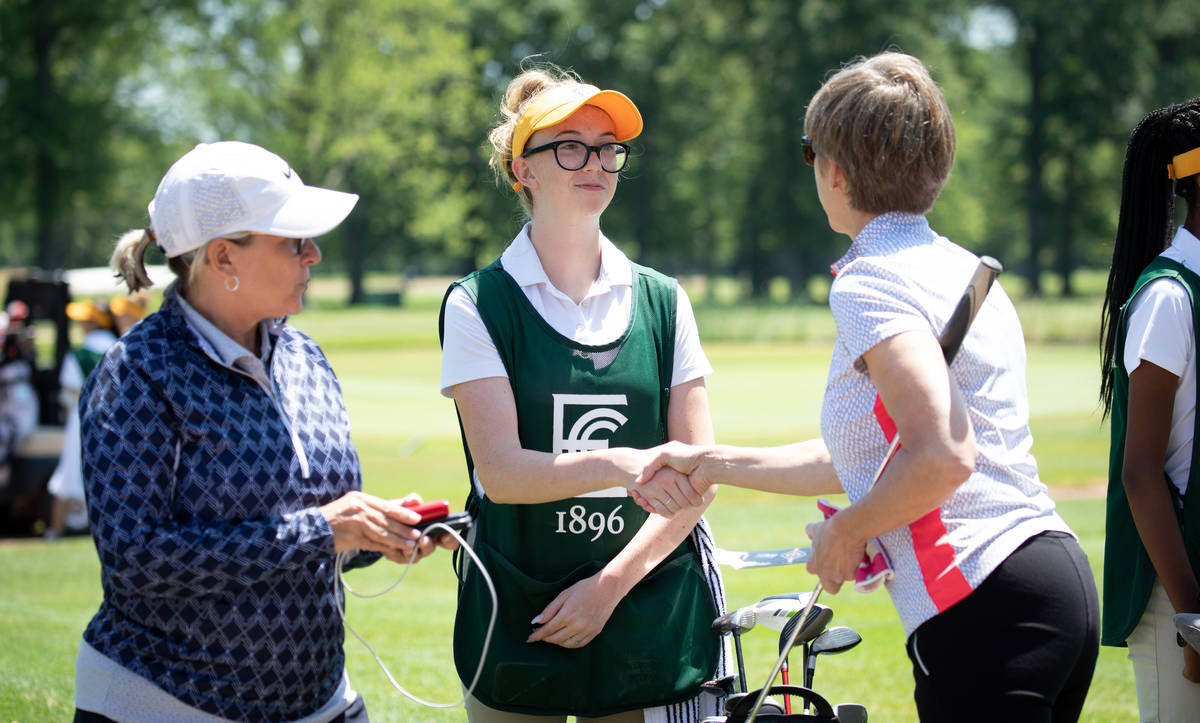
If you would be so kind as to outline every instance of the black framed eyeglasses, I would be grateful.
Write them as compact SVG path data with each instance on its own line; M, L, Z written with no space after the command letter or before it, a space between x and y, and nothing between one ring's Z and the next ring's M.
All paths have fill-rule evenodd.
M549 150L553 150L556 161L561 168L568 171L580 170L586 166L592 153L596 154L603 170L610 173L617 173L625 167L629 156L629 146L623 143L611 142L595 146L588 145L578 140L558 140L525 151L521 157L525 157Z
M816 153L812 145L812 141L807 135L803 135L801 139L801 146L805 163L810 166L814 166L815 164Z

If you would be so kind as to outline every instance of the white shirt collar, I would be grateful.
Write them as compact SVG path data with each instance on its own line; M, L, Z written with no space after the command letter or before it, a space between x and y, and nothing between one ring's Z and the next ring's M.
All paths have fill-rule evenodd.
M1169 247L1175 249L1186 266L1193 270L1200 269L1200 240L1183 226L1179 226Z
M541 284L554 293L561 294L548 279L530 237L531 222L527 222L501 256L501 263L506 272L523 288ZM600 238L601 264L599 274L588 294L590 296L602 294L617 286L632 286L632 268L629 260L601 231Z
M245 358L255 359L265 367L270 357L272 346L271 333L277 330L277 321L273 320L260 322L260 345L259 354L255 356L222 331L193 307L176 290L177 298L188 326L215 359L226 366L238 368L238 360Z

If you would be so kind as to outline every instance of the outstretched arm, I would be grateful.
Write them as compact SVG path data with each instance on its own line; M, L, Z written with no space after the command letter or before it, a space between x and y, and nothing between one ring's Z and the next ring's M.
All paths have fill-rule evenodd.
M669 502L683 498L691 504L698 504L698 497L712 486L721 484L782 494L808 496L839 493L843 490L834 470L824 440L819 439L768 448L740 447L728 445L691 445L672 441L656 449L657 454L638 478L638 485L633 494L638 504L648 511L670 515ZM687 476L678 478L660 473L666 468Z

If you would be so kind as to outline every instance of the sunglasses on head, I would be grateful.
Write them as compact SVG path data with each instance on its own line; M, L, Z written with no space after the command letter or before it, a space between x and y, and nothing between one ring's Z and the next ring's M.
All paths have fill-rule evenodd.
M801 139L801 144L804 160L807 165L814 166L816 154L812 144L812 140L807 135L803 135Z

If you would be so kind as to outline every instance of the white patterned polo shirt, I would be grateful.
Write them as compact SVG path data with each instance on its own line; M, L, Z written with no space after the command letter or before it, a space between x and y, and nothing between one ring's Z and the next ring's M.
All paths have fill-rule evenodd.
M1020 322L1010 300L998 283L994 284L949 371L966 401L979 450L975 470L944 504L908 526L888 532L879 538L897 574L887 587L908 636L925 621L963 599L1027 539L1048 529L1069 532L1038 476L1028 424L1029 412L1025 379L1025 348ZM829 303L838 329L821 414L821 430L839 478L852 503L865 495L896 431L866 372L855 369L855 360L884 340L906 331L941 333L979 262L975 255L934 232L923 215L890 213L876 217L860 232L845 255L835 263Z

